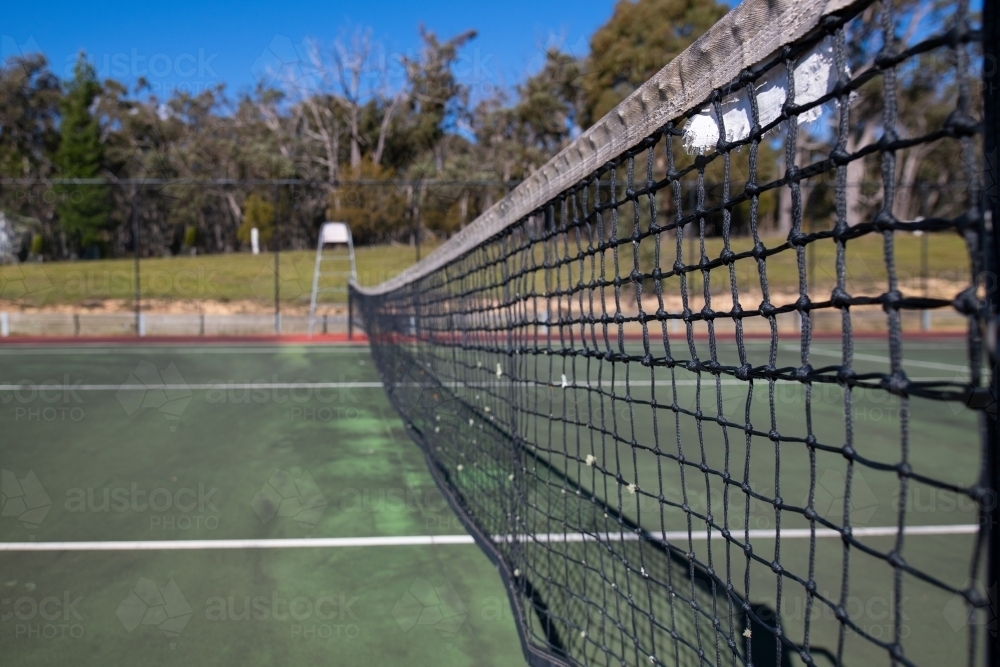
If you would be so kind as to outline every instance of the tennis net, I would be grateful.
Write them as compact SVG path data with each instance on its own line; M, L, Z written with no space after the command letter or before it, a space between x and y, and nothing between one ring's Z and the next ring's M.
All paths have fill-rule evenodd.
M352 294L387 391L446 497L504 577L528 662L534 664L782 665L985 664L996 656L996 378L992 352L996 253L990 221L996 206L994 120L983 48L996 29L966 2L745 0L697 42L524 183L419 264L374 289L352 285ZM904 275L917 248L945 269L927 285ZM912 332L931 313L956 313L960 329L947 335Z

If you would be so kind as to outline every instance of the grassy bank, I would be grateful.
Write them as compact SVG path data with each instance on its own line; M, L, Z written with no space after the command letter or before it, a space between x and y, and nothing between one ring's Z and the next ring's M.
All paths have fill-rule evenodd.
M242 253L143 259L140 268L142 301L157 309L173 306L195 308L208 303L224 311L228 306L236 310L270 309L274 296L274 255L254 255ZM0 308L111 309L131 307L134 291L132 259L39 263L0 266ZM963 239L952 233L922 237L897 233L894 244L897 274L905 291L916 292L921 289L922 245L927 242L927 271L930 293L953 297L955 288L968 281L968 255ZM883 241L878 235L849 242L847 257L849 289L884 290L886 275ZM375 246L356 249L358 277L362 285L376 285L415 263L414 248L403 246ZM279 274L282 302L294 310L308 307L315 256L314 251L289 251L280 255ZM824 241L811 248L811 292L828 294L836 279L834 243ZM776 292L797 292L798 272L795 252L783 252L766 260L770 288ZM736 271L739 288L758 292L760 285L756 262L751 258L737 262ZM661 243L660 267L670 267L676 259L675 240L664 238ZM712 271L712 289L728 291L728 277L723 270ZM645 271L652 266L652 243L647 239L642 245L640 262ZM619 273L626 276L631 269L631 248L621 247ZM697 246L683 241L683 263L694 263L700 252ZM706 241L707 256L716 258L721 252L721 238ZM748 251L752 244L748 237L733 240L733 251ZM579 280L578 265L573 263L571 276L563 269L563 285ZM689 290L695 294L701 291L700 274L691 275ZM345 302L341 292L323 296L329 304ZM606 254L606 275L611 278L614 268L612 252ZM766 246L779 245L783 238L765 239ZM343 285L344 279L330 279L329 285ZM677 291L678 285L665 285L665 291ZM543 262L540 247L537 251L537 266ZM589 279L589 264L583 278Z
M143 259L140 264L140 280L142 299L150 302L176 301L268 306L274 302L274 255L235 254L188 256ZM98 308L108 301L131 302L134 296L134 262L130 259L35 263L0 266L0 301L15 307L57 307ZM358 280L365 285L377 284L415 263L414 248L404 246L375 246L356 249ZM292 306L308 306L315 260L315 251L288 251L280 254L279 273L282 302ZM326 294L325 299L332 302L344 302L344 294ZM325 269L342 271L347 264L330 262ZM346 279L329 279L328 285L343 285ZM431 248L423 247L425 255Z

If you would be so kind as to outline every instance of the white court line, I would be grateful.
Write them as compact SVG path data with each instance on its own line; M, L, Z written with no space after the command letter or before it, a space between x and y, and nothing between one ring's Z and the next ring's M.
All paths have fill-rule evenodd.
M905 366L909 366L940 370L963 372L968 373L968 367L949 364L908 359L903 359L901 363ZM890 359L886 356L853 353L852 360L881 362L886 364L890 364ZM824 356L831 356L842 358L842 351L832 350L815 349L811 348L809 353ZM781 346L787 350L799 351L799 347L789 346Z
M319 548L452 545L475 543L470 535L426 536L334 538L268 539L137 541L11 542L0 542L0 552L71 551L122 551L179 550ZM637 541L640 537L634 533L616 534L596 534L571 533L567 534L543 534L519 536L523 542L528 536L533 541L545 543L557 542L612 541ZM904 535L940 535L977 534L979 525L940 525L936 526L912 526L904 528ZM895 536L898 532L897 526L852 528L854 537ZM810 529L785 529L780 532L783 539L810 538ZM671 542L685 542L689 539L686 531L665 532L666 539ZM750 530L750 539L774 539L774 530ZM816 537L821 538L841 537L841 533L831 529L816 529ZM707 540L706 534L696 532L690 538L695 541ZM744 538L744 531L733 531L734 538ZM509 541L509 536L495 536L497 542ZM721 534L713 530L712 539L722 539ZM656 540L664 537L661 533L652 535Z
M248 383L210 383L146 385L134 384L72 384L36 383L0 384L0 391L95 391L130 391L169 390L173 391L202 390L304 389L332 389L383 388L383 383L379 381L357 381L353 382L298 382L280 383L270 382ZM599 387L626 387L635 388L646 387L697 386L698 380L658 380L654 382L647 380L619 380L601 382ZM452 388L483 389L508 386L505 382L477 383L443 382L444 386ZM524 386L554 389L596 389L598 384L586 385L572 383L566 385L539 383L517 383ZM725 379L718 381L724 386L748 386L746 381ZM708 390L715 386L715 380L709 375L700 382ZM940 377L909 377L914 381L940 381ZM797 385L799 381L778 379L775 383ZM394 387L422 386L416 383L396 383Z
M638 534L630 533L607 533L593 534L579 533L522 535L519 539L523 542L530 538L533 541L546 543L553 542L570 542L601 541L606 542L623 541L639 541ZM978 532L979 526L974 524L965 525L912 526L904 527L903 535L941 535L974 534ZM882 527L852 527L852 536L857 537L877 537L896 536L898 532L896 525ZM665 535L667 542L686 542L689 538L687 531L669 531L665 533L648 533L653 539L661 539ZM784 529L779 532L782 539L806 539L811 537L811 528L802 529ZM775 531L770 529L751 529L749 533L749 539L775 539ZM841 538L841 532L827 528L816 528L816 538ZM690 537L691 541L705 541L707 536L705 531L693 531ZM733 539L739 540L745 538L745 531L737 529L731 531ZM713 540L724 539L720 532L713 530L711 536ZM509 541L509 537L497 536L497 542Z
M277 383L272 382L248 383L161 384L155 385L129 384L85 384L71 385L22 383L24 384L0 384L0 391L120 391L141 391L158 390L173 391L196 390L263 389L342 389L365 388L380 388L384 385L378 381L359 381L357 382L321 382L311 383L307 382Z
M307 345L276 345L270 348L242 348L237 345L225 348L220 343L217 349L207 345L194 348L187 348L180 344L176 346L146 346L142 345L113 347L101 346L82 346L78 348L12 347L0 346L0 355L24 356L33 355L89 355L160 354L280 354L289 351L326 354L335 353L364 352L367 357L367 344L355 343L339 343L326 346L321 344Z

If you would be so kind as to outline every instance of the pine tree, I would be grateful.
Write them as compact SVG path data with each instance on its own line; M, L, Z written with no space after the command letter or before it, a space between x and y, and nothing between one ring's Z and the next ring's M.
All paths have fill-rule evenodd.
M104 152L98 120L91 112L94 99L102 92L94 69L81 53L74 68L74 77L67 85L61 108L62 114L60 131L61 137L55 161L59 168L61 177L83 179L100 178L104 159ZM58 195L57 213L63 230L88 256L99 252L108 226L111 206L107 185L62 185L57 189Z

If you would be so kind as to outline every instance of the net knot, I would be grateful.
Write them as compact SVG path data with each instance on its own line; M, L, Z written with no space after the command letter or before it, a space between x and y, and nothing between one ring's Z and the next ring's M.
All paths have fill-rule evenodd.
M902 371L897 371L890 376L883 378L881 384L884 389L890 393L899 396L906 396L911 383Z
M881 151L887 152L891 150L892 146L899 138L898 132L892 127L890 127L885 129L877 144Z
M630 278L633 282L638 283L642 280L643 275L638 269L634 269L630 274Z
M897 467L897 473L899 477L903 478L907 478L912 474L912 469L909 464L904 462Z
M713 321L716 317L716 313L707 305L701 309L700 314L703 319L708 322Z
M783 568L778 561L772 561L770 565L772 571L777 574L781 574L783 572Z
M889 312L894 310L898 310L903 300L903 296L901 292L897 290L892 290L881 295L880 299L884 312Z
M692 372L697 372L700 368L700 364L699 360L695 358L688 361L685 365L685 369Z
M813 371L813 367L809 364L805 364L794 370L792 374L793 378L801 382L807 382Z
M789 233L787 240L794 247L805 247L808 241L808 235L804 233L799 229L793 228Z
M734 374L737 379L744 381L748 381L750 378L752 370L752 366L748 363L746 363L735 370Z
M878 212L873 221L873 226L876 230L884 232L891 231L897 222L894 216L892 215L891 210L883 209Z
M842 166L848 164L851 160L850 153L841 148L837 148L830 152L831 161L837 166Z
M849 368L844 367L840 367L837 372L837 379L840 384L844 386L850 386L854 381L856 377L856 373Z
M976 133L979 127L979 122L960 110L956 109L950 113L944 123L944 130L952 137L959 138L972 135Z
M953 301L953 307L959 312L966 315L976 315L979 311L979 301L976 295L974 287L969 287L958 294Z
M761 194L762 190L754 181L748 181L745 185L745 194L752 197Z
M754 246L752 251L752 255L755 259L760 260L765 259L767 249L762 242L757 242Z
M647 354L642 358L641 362L643 366L650 367L653 365L653 358L651 354Z
M842 288L838 286L831 292L831 305L837 308L849 308L851 304L851 296Z
M770 303L765 301L760 304L759 310L762 316L769 318L774 317L777 313L777 308Z

